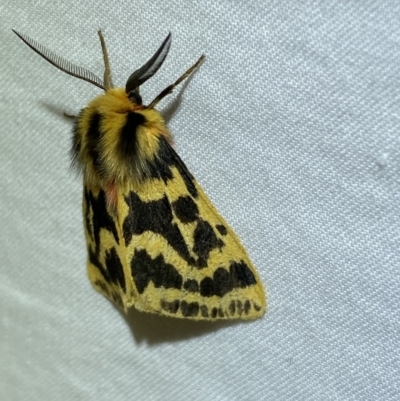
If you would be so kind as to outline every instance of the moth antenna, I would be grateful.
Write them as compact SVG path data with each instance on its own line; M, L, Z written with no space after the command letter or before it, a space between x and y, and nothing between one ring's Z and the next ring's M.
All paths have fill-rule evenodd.
M99 30L98 33L100 39L103 56L105 70L104 71L104 86L106 90L107 90L114 87L112 80L112 77L108 54L105 42L104 37L101 30Z
M88 82L104 90L106 89L101 79L94 74L90 71L82 67L80 67L70 62L59 56L53 52L47 49L42 45L33 39L24 34L18 32L14 30L12 30L15 34L33 50L41 56L50 63L60 70L70 75Z
M170 32L160 47L150 60L146 63L140 68L133 72L127 80L125 89L127 94L131 92L139 92L139 86L155 74L161 66L165 59L167 55L171 45L172 38Z
M174 83L170 85L166 88L151 102L149 106L146 107L150 108L154 108L160 100L161 100L166 96L172 93L175 87L180 84L183 80L187 79L190 75L200 64L204 59L206 55L201 55L200 57L195 64L194 64L180 77Z

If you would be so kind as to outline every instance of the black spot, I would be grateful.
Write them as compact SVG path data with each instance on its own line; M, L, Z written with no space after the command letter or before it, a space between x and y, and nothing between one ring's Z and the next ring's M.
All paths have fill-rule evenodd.
M223 268L219 268L215 270L213 275L213 279L209 277L205 277L200 283L200 295L208 297L215 295L221 297L232 290L233 288L230 278L229 272Z
M86 216L85 220L89 234L93 235L94 240L96 245L96 253L98 253L100 248L100 230L104 229L112 233L117 244L119 244L119 238L117 230L114 221L109 214L106 207L105 193L102 189L96 199L90 191L86 190L85 192L86 212ZM91 219L92 224L90 224L90 208L93 212L92 221Z
M221 297L237 288L244 288L256 284L255 278L249 267L242 261L240 263L232 262L230 266L229 271L222 267L220 267L215 270L212 278L206 277L200 281L200 294L206 297L210 297L214 295Z
M251 306L250 301L248 300L246 300L244 304L244 311L246 315L249 313Z
M213 294L214 296L214 284L213 279L212 279L209 277L205 277L200 283L200 293L201 295L207 297L211 297Z
M216 248L221 248L224 244L216 235L211 225L207 222L203 220L199 220L194 232L194 243L193 250L198 256L198 267L201 268L206 267L209 255L212 250Z
M186 280L183 286L183 288L189 292L199 292L199 285L197 281L196 280L188 279L190 280Z
M132 276L135 282L138 292L142 294L151 280L156 288L160 287L182 289L182 277L172 264L165 263L164 258L161 254L154 259L152 259L145 250L138 250L136 249L131 262L131 266Z
M126 121L120 132L119 139L119 146L118 148L121 156L128 159L127 161L131 160L136 156L137 150L136 148L137 144L137 140L136 131L139 126L144 124L146 120L142 114L133 112L129 112L127 115Z
M139 235L147 231L151 231L163 236L179 255L189 263L194 264L193 258L190 257L190 254L184 239L176 223L172 223L173 217L171 206L166 196L157 201L143 202L135 192L130 192L129 196L124 199L129 207L129 213L123 223L123 232L127 247L130 243L133 235Z
M242 302L239 300L237 300L236 303L237 310L239 315L241 315L243 311L243 309Z
M235 303L235 302L236 301L232 300L229 305L229 311L231 315L234 315L236 310Z
M110 280L113 283L118 283L125 293L126 288L125 279L123 271L123 267L119 257L115 248L113 246L110 251L106 251L105 262L107 270L109 274Z
M219 307L218 310L218 316L222 318L224 317L224 313L221 307Z
M218 309L215 307L212 308L211 316L212 318L216 318L217 317Z
M183 317L192 317L197 316L197 315L199 311L199 304L196 302L188 303L185 301L181 301L181 305L180 305Z
M219 225L216 225L216 229L220 232L220 234L225 236L227 234L227 230L225 226L221 224L217 224Z
M214 287L214 295L216 295L220 297L222 297L233 289L233 287L230 275L228 271L223 268L217 268L213 275Z
M208 309L207 306L203 305L200 306L201 315L202 317L207 318L209 317L208 313Z
M230 273L232 278L233 286L239 288L244 288L256 284L256 280L254 274L246 264L242 260L240 263L236 262L232 262L230 266Z
M258 305L254 303L253 302L254 308L256 311L260 311L261 310L261 306Z
M199 210L196 204L190 196L182 196L172 203L172 205L176 215L181 222L186 223L190 223L198 219Z
M176 314L175 313L178 311L180 302L179 300L175 300L171 302L166 301L162 300L161 303L161 308L168 312Z

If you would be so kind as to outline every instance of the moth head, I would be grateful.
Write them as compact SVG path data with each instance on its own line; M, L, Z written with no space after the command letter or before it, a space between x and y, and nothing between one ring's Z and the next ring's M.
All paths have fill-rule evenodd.
M171 34L168 35L154 55L141 67L133 72L129 77L124 88L114 88L108 55L104 38L101 31L98 32L100 40L104 62L104 76L102 80L90 71L74 64L57 55L26 35L14 31L29 47L59 69L70 75L88 82L102 89L105 93L92 100L81 112L75 122L73 133L72 158L72 164L85 173L85 177L91 177L94 181L103 183L116 182L124 182L128 180L141 179L150 171L147 161L151 162L158 151L158 137L163 136L168 140L170 136L161 115L154 108L159 101L172 92L175 87L192 73L204 58L204 55L177 80L166 88L147 106L142 105L142 99L139 92L140 86L155 74L161 66L167 55L171 45Z
M33 39L26 35L13 30L14 33L32 49L50 63L62 71L77 78L88 82L106 91L114 87L112 81L111 70L104 38L101 31L98 31L103 55L105 69L103 80L90 71L82 67L76 65L59 56L46 48ZM142 99L139 92L139 87L156 73L163 63L169 51L173 39L170 32L159 48L151 58L141 67L133 72L129 77L125 85L125 90L129 99L136 104L142 105Z

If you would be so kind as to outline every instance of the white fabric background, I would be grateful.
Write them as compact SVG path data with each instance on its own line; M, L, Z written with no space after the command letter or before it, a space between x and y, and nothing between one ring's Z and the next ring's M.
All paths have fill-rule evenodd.
M400 45L400 4L395 1L192 1L49 1L21 2L2 0L0 7L1 58L0 133L0 400L19 400L394 400L400 398ZM127 319L91 287L86 277L86 257L81 214L81 180L69 172L70 121L62 117L63 110L75 114L100 90L60 72L31 51L11 31L11 27L24 32L71 61L102 75L102 58L96 30L104 29L113 68L114 82L124 85L127 76L150 57L170 30L174 39L168 59L158 74L141 89L147 102L173 81L204 52L208 58L190 82L159 105L175 137L177 151L242 240L259 271L267 289L269 305L264 319L249 323L199 324L132 312Z

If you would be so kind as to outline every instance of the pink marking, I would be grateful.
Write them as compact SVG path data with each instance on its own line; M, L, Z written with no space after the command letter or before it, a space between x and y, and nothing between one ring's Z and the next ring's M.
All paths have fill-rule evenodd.
M112 182L107 185L105 192L106 196L107 208L114 214L116 213L117 207L117 199L118 201L117 192L117 185L114 183L116 182Z

